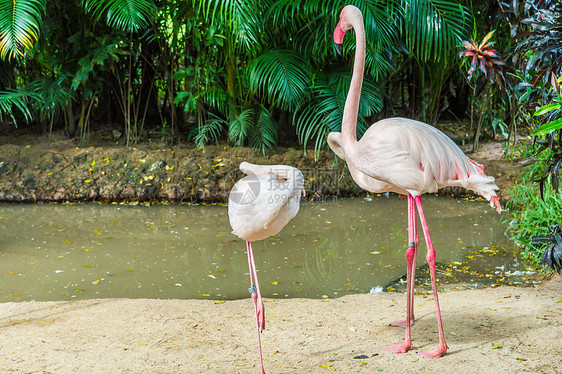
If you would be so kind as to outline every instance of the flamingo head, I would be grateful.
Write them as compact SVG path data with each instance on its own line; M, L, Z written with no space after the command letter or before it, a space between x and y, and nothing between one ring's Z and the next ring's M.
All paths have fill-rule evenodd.
M352 5L346 5L342 10L340 14L340 19L334 31L334 42L337 53L342 53L342 47L343 41L345 34L349 29L353 28L352 24L350 23L348 19L359 17L362 18L360 10L356 7Z

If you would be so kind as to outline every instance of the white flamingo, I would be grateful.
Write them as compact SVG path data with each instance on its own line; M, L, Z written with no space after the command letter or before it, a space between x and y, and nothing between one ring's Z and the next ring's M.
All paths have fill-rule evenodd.
M265 239L280 232L283 227L298 213L301 195L305 195L303 175L299 169L282 165L258 165L242 162L239 169L247 175L233 186L229 196L228 211L230 224L234 234L246 241L251 285L249 289L254 305L258 339L261 372L265 374L263 361L260 334L265 328L265 312L258 281L257 272L252 251L251 242Z
M406 252L407 266L407 314L405 320L396 324L406 326L406 333L404 343L385 347L397 353L407 352L411 347L410 326L414 323L413 295L415 272L415 262L419 240L417 231L416 208L420 218L428 250L426 258L430 269L439 333L439 344L437 349L421 353L429 357L438 357L444 355L448 348L445 342L436 287L435 252L430 237L421 201L421 194L432 193L445 186L461 186L474 191L484 197L501 212L500 204L495 192L498 188L494 183L494 178L485 175L484 166L476 163L467 157L452 140L436 128L424 123L404 118L392 118L381 120L370 126L361 139L357 141L356 128L359 104L364 70L366 41L362 14L358 8L348 5L341 12L339 22L334 31L334 41L340 50L346 31L354 29L356 37L356 46L353 73L343 115L341 132L331 132L328 137L329 146L338 156L346 161L352 177L361 188L374 193L393 192L406 195L408 199L408 214L409 244Z

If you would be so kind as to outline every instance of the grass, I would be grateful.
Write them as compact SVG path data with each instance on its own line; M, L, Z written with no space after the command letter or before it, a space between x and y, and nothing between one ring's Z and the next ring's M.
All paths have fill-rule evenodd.
M531 245L532 236L549 235L548 226L555 224L562 224L562 194L553 190L549 179L545 182L544 191L544 200L540 197L539 187L536 181L542 176L545 166L545 162L537 162L528 166L520 178L521 184L514 185L510 191L513 196L508 204L513 214L510 225L506 232L515 242L523 248L524 257L539 268L546 245ZM544 160L549 157L548 150L542 152L537 158ZM521 151L523 158L527 152L530 156L533 152L528 148Z

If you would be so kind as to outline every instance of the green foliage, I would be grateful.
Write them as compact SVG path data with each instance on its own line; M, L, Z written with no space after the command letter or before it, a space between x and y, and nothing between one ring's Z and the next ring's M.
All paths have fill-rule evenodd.
M42 100L33 100L33 106L38 113L41 120L49 119L51 121L61 117L72 100L72 93L65 83L67 79L66 75L62 75L56 79L46 78L39 78L29 84L28 89L29 91L33 92L35 97L40 97Z
M207 144L213 141L218 141L221 132L224 127L228 128L228 122L216 116L212 115L211 114L212 118L207 121L202 127L197 134L194 139L195 143L198 148L203 148Z
M554 97L552 102L543 106L537 110L534 114L534 116L541 116L546 114L549 121L545 123L535 130L531 135L536 136L541 135L545 135L549 134L554 131L562 129L562 95L557 95L559 96Z
M30 97L32 97L36 100L41 101L41 98L36 96L31 92L22 90L9 90L0 92L0 116L9 115L17 128L17 122L15 116L14 118L13 109L16 108L23 114L24 118L28 121L32 119L32 114L28 106L28 102Z
M524 251L524 256L532 261L535 265L539 265L543 255L544 249L544 245L533 245L531 242L533 236L540 236L549 234L548 226L561 223L560 211L562 213L562 195L555 192L550 188L546 189L543 201L536 186L522 185L514 185L510 192L513 196L509 203L512 209L515 222L508 229L508 233L514 241L523 247Z
M157 11L155 3L150 0L83 0L83 5L87 12L91 12L97 19L101 18L103 14L106 14L108 26L127 32L136 32L149 26L154 18Z
M278 134L277 129L277 125L272 115L265 107L261 107L258 113L254 128L251 134L249 145L260 152L265 155L267 150L273 148L277 143Z
M301 102L311 84L311 78L312 70L308 62L304 57L293 51L289 50L271 50L262 54L250 62L247 67L246 73L250 88L272 105L276 105L283 109L293 109Z
M73 78L71 88L76 90L82 85L91 81L90 75L96 66L104 68L104 66L107 71L109 63L119 61L119 57L127 53L120 49L118 43L107 36L105 36L96 40L96 44L99 46L78 61L79 68Z
M156 129L168 123L171 136L177 141L182 134L192 134L198 146L227 137L231 144L250 146L264 152L277 146L278 134L290 134L291 125L303 144L314 142L316 150L323 146L328 132L339 129L343 105L347 91L350 71L355 45L352 32L345 42L343 58L335 56L333 45L333 31L342 8L349 2L359 7L363 14L367 36L365 79L358 129L360 135L375 118L392 84L403 80L420 61L421 73L408 84L419 88L420 95L432 95L437 103L447 76L456 66L444 62L465 30L469 14L463 6L443 0L199 0L184 1L126 0L83 0L76 2L53 0L47 8L44 0L0 0L0 59L11 59L28 53L29 59L17 59L18 68L10 67L16 77L0 88L11 87L23 92L33 82L34 91L47 93L47 101L29 104L29 120L48 119L76 134L70 127L88 128L89 118L106 119L120 129L125 128L127 143L153 131L143 131L144 122ZM430 89L424 89L423 82L431 82ZM425 102L413 100L421 107L425 108Z
M324 145L329 132L341 130L341 126L344 106L351 79L351 73L335 73L328 75L320 75L316 79L310 101L297 108L295 115L295 124L300 143L306 148L308 141L314 140L316 152ZM370 78L366 77L363 83L359 108L357 129L359 138L370 125L369 118L382 109L383 97L381 91Z
M20 59L24 56L26 52L31 50L39 38L42 22L42 16L45 11L45 0L0 0L0 58L5 59Z
M458 45L466 33L469 16L468 10L460 4L445 0L409 0L402 3L404 21L404 37L408 48L417 59L422 62L434 61L438 62L442 61L447 62L454 54Z

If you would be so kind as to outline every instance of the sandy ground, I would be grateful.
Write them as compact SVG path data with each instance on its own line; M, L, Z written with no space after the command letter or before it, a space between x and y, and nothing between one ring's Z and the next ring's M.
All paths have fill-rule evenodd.
M562 373L562 280L557 277L533 287L521 288L506 286L486 289L443 292L440 296L445 332L449 350L445 357L430 360L415 352L434 349L438 343L433 299L426 295L417 295L415 301L417 321L413 327L413 349L405 354L395 354L381 348L403 340L404 328L388 326L405 315L405 295L398 293L381 293L370 295L353 295L331 300L291 299L266 301L267 328L262 334L266 371L270 373L371 373L376 372L405 373ZM250 299L224 302L201 300L99 299L67 302L33 302L0 304L0 373L259 373L253 307ZM362 355L367 358L353 358Z

